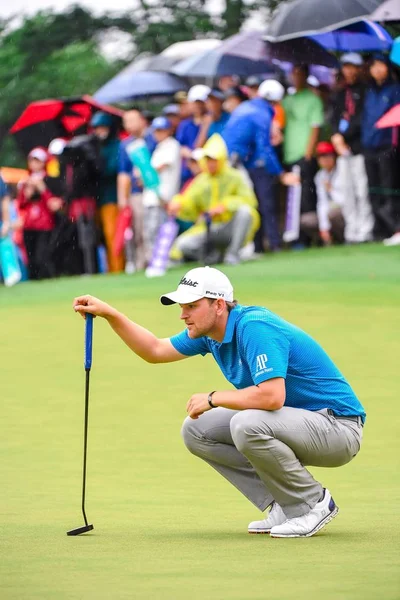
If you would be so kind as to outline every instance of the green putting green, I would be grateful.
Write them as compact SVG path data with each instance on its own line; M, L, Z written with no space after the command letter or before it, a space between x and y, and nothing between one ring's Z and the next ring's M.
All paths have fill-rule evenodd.
M66 531L84 524L80 509L84 394L83 344L85 323L71 310L73 297L88 292L110 302L161 337L180 331L179 307L161 307L157 296L175 288L183 269L169 272L164 278L148 281L141 275L102 276L25 284L0 291L1 351L0 521L0 600L152 600L259 600L311 600L392 600L400 598L399 531L399 462L400 250L373 245L366 247L345 247L279 255L225 270L235 286L236 296L243 304L263 304L306 330L322 343L352 384L368 411L362 452L350 465L337 469L312 469L316 475L331 491L340 509L339 517L319 534L309 539L282 540L247 535L247 524L261 514L219 475L187 452L179 436L186 403L192 393L227 388L225 381L210 356L167 365L149 365L134 356L100 318L95 321L89 428L87 514L95 528L92 534L67 538Z

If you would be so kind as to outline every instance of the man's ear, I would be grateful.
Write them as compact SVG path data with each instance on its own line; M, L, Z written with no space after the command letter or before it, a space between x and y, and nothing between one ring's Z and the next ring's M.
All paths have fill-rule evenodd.
M217 309L218 315L221 315L225 312L226 308L226 303L224 299L220 298L219 297L216 301L217 305Z

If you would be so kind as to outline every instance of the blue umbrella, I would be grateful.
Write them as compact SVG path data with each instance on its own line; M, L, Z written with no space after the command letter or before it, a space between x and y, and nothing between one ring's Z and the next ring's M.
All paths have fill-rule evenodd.
M217 48L183 60L170 70L178 76L197 78L212 78L235 74L242 76L246 76L254 74L262 74L273 73L277 71L271 63L263 37L262 33L258 31L247 31L227 38Z
M110 103L121 102L140 97L172 95L177 92L188 88L187 83L178 77L169 73L153 71L139 71L132 69L132 65L129 65L112 79L103 86L94 94L94 98L99 102Z
M371 21L364 20L333 31L311 35L307 37L319 44L327 50L338 52L361 52L384 51L390 50L393 40L387 31L380 25Z

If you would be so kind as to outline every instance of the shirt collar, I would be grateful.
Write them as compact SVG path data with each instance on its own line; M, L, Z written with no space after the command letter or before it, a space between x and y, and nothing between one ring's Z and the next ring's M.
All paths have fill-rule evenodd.
M221 344L229 343L232 341L233 335L235 329L236 323L241 311L240 305L237 305L229 314L226 328L224 338Z

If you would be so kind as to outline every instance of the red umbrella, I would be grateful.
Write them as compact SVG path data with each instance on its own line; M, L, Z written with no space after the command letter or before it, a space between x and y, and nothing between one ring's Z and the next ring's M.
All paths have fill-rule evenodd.
M34 102L29 105L10 129L10 133L14 135L18 144L24 153L28 154L31 149L36 146L42 146L47 147L52 140L59 137L68 139L75 135L85 134L93 114L98 111L103 111L121 119L124 112L111 106L101 104L88 95L80 97L55 99Z
M376 122L375 127L380 128L387 128L400 126L400 103L393 107L386 113Z

